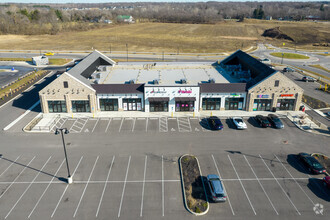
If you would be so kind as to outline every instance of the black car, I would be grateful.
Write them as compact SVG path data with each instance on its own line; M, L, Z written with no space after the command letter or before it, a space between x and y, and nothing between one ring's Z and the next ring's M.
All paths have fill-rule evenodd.
M269 121L273 127L279 129L283 129L284 127L284 126L280 119L274 114L269 114L268 117Z
M218 117L214 116L212 116L207 119L207 120L209 128L213 130L221 130L223 129L223 125L221 121Z
M258 122L261 127L266 127L264 128L268 127L271 127L271 125L267 117L261 115L257 115L255 118L257 122Z
M291 68L287 67L283 69L283 72L293 72L295 71Z
M305 153L299 153L299 158L303 164L307 167L309 172L317 174L321 174L326 173L326 171L324 167L313 157L309 154Z

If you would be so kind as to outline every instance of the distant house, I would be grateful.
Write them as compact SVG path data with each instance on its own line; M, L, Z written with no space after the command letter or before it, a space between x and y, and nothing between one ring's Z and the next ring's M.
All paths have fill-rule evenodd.
M272 16L266 16L266 20L272 20Z
M305 19L308 20L315 21L320 20L320 17L318 16L309 15L308 17L307 15Z
M47 56L35 56L37 57L32 57L32 60L33 64L37 66L42 65L47 65L49 64L49 60Z
M102 21L107 24L111 24L113 22L111 20L105 19L107 20Z
M117 17L117 21L120 22L129 23L133 23L135 22L132 16L128 15L118 15Z

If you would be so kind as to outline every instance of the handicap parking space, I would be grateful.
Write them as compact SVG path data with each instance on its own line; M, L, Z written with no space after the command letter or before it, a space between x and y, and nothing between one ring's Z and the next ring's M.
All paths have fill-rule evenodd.
M158 116L157 118L155 117L149 117L151 118L147 118L147 132L150 133L158 133L159 131L160 122Z
M172 118L168 118L167 122L168 124L168 130L169 132L173 132L177 133L175 132L181 132L179 131L178 122L178 118L174 117Z

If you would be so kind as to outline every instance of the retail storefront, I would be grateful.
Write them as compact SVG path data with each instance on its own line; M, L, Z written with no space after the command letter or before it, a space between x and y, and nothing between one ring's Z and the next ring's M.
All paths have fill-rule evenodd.
M147 99L149 99L149 108L150 112L167 112L169 111L168 109L169 99L170 98L166 97L151 98L153 97Z
M64 100L62 101L48 101L48 107L49 113L63 113L67 112L66 103L66 101Z
M254 100L253 107L253 111L270 111L271 109L272 103L272 99L269 98L269 95L258 95L256 100L255 98Z
M195 107L194 103L195 105L196 98L194 97L175 97L175 111L178 112L193 112L195 108L193 107Z
M126 111L141 111L142 109L142 103L141 98L123 98L123 110Z
M198 101L199 99L199 86L196 85L192 86L153 86L145 85L144 89L145 93L145 111L148 112L188 112L199 111L194 107L199 105Z
M295 99L294 94L280 94L280 97L278 97L276 107L277 110L294 110L295 103Z
M244 100L245 102L244 98L241 98L236 97L232 98L226 98L225 101L225 110L242 110L244 105Z
M221 102L221 98L202 98L202 109L205 110L220 110Z
M72 112L76 113L77 112L91 112L90 109L90 104L88 100L75 100L73 101L72 102Z
M118 99L102 98L99 99L100 109L102 111L118 111Z

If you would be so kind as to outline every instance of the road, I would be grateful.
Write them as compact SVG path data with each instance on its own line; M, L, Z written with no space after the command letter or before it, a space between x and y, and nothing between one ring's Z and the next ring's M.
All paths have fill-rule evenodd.
M315 72L319 73L325 76L330 77L330 73L326 71L318 69L318 68L311 67L308 65L317 64L321 65L330 70L330 57L326 56L318 55L318 53L307 52L303 51L297 51L297 53L308 56L311 58L307 60L299 60L283 59L283 64L294 66L305 69ZM295 51L293 50L284 49L275 47L271 45L267 45L268 47L273 48L275 49L273 50L268 49L265 45L261 44L259 44L257 50L249 54L257 56L261 58L268 58L274 63L282 63L282 59L270 55L270 53L274 52L295 53Z

